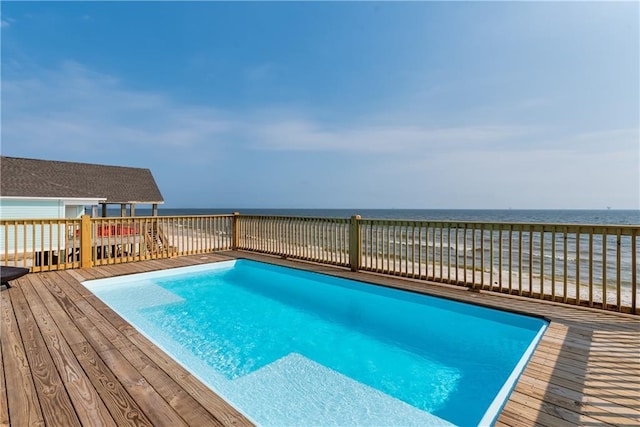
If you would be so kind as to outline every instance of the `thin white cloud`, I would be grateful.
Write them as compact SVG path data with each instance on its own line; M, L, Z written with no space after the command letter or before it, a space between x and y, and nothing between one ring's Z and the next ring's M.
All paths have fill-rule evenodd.
M33 150L38 149L65 154L79 151L112 151L154 147L160 151L162 147L177 148L195 148L215 142L216 137L227 131L231 124L223 114L212 108L181 106L162 94L128 90L114 77L89 71L77 63L67 62L59 70L41 72L37 77L25 78L5 78L2 83L3 101L3 152L8 149Z
M397 114L380 114L341 125L314 120L312 113L302 108L274 108L241 112L225 111L214 107L181 103L162 93L128 89L118 78L87 69L80 64L69 62L54 70L38 70L31 67L13 69L3 76L2 152L6 155L151 167L164 186L175 194L166 196L174 202L191 197L199 200L203 189L192 184L224 179L236 165L254 170L262 179L248 178L244 185L245 196L286 201L286 194L299 193L289 175L320 174L328 166L313 159L326 153L350 166L337 174L330 191L320 187L316 190L326 198L348 204L352 195L338 191L346 181L357 181L362 188L374 187L398 206L410 200L442 200L441 204L453 207L456 199L461 207L598 207L602 206L633 207L638 205L639 129L609 129L553 136L553 128L501 125L462 125L437 128ZM295 154L297 162L277 163L286 152ZM380 193L371 194L370 206L375 205ZM368 154L367 161L357 161Z
M492 150L505 152L547 149L551 150L598 151L625 150L636 145L640 135L638 129L609 129L561 136L551 135L550 129L505 125L463 125L438 128L417 123L400 122L400 116L379 114L351 125L329 125L313 120L298 109L290 111L277 109L267 113L258 110L239 112L222 111L213 107L181 104L163 94L128 89L115 77L90 70L70 60L54 70L27 70L31 77L5 77L2 83L3 103L3 123L2 134L5 147L54 147L59 151L71 151L79 148L148 146L182 148L210 147L224 143L245 144L247 148L266 151L319 152L386 154L418 153L426 151Z
M5 78L2 82L4 114L2 134L6 146L56 146L60 151L109 146L121 147L143 146L195 148L201 146L210 147L222 142L245 143L252 149L272 151L361 153L378 154L412 152L418 154L426 150L453 151L475 149L514 151L540 149L609 150L628 146L638 140L638 129L614 129L563 136L549 136L548 129L518 126L503 125L434 127L420 124L399 123L399 116L380 114L352 125L342 126L324 124L309 118L299 111L275 110L268 114L259 110L239 113L220 110L210 106L182 105L164 94L127 89L117 78L90 70L80 64L68 61L55 70L38 70L34 77Z
M550 146L559 147L569 150L583 152L616 152L640 149L640 128L624 128L620 129L611 129L577 133L564 137L547 140Z
M536 148L526 152L504 152L497 156L493 153L480 150L460 153L442 153L436 162L430 162L417 160L405 165L409 174L416 174L428 169L432 180L440 183L439 177L447 176L447 190L452 198L460 201L460 207L473 206L509 208L514 207L530 209L545 207L560 209L584 208L603 209L607 206L623 209L640 208L640 170L638 160L638 146L603 152L578 152L573 149Z
M531 132L529 128L510 126L467 126L436 128L415 124L379 124L379 117L374 117L375 123L362 123L346 127L330 127L304 117L303 113L278 110L265 115L263 111L225 112L210 106L182 105L164 94L126 89L116 77L92 71L77 63L69 61L56 70L41 70L32 77L5 78L2 84L4 109L3 138L6 147L54 147L57 152L84 150L104 150L108 147L124 147L145 146L183 148L211 147L224 143L245 143L250 149L281 151L364 153L403 153L428 149L453 150L471 146L488 145L521 137Z
M363 125L338 129L323 128L312 121L296 120L283 120L279 122L263 124L254 131L257 148L286 151L328 151L374 153L397 153L425 149L453 150L480 144L491 144L520 136L529 132L527 128L504 126L465 126L445 128L434 128L417 125Z

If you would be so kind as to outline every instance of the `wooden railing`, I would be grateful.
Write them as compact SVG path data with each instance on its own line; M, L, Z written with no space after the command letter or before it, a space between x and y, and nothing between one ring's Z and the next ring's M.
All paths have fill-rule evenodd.
M184 216L150 217L96 218L91 220L94 231L91 248L93 265L101 265L171 257L212 252L222 250L230 250L233 242L233 215L216 215L214 216ZM116 230L116 233L105 236L100 234L100 229Z
M240 215L237 219L237 249L270 254L297 259L310 260L340 266L349 266L349 229L350 223L348 219L317 218L262 216Z
M639 314L638 264L640 225L593 225L407 221L352 218L318 218L236 215L102 218L22 220L0 220L0 261L2 265L29 267L35 272L87 267L236 249L347 267L352 269L465 286L470 288Z
M427 280L468 286L474 288L580 305L634 313L638 312L638 262L640 226L546 224L360 220L360 264L357 269Z
M80 267L80 237L81 219L22 219L20 220L0 220L0 263L4 266L12 266L29 267L33 272L58 270Z
M58 270L137 261L211 252L231 249L233 241L233 215L217 215L213 216L92 218L85 216L81 219L51 219L5 220L0 221L0 262L6 266L19 266L28 267L34 272Z
M406 221L365 219L355 216L350 219L306 218L240 215L238 219L238 249L351 267L354 271L361 270L411 278L466 286L476 290L492 291L573 304L639 314L638 263L640 226L455 222Z

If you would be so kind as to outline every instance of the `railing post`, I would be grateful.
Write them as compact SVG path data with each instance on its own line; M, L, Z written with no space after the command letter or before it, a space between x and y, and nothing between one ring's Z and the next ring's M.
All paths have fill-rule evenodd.
M352 271L357 271L360 269L361 261L361 242L360 223L361 215L355 215L351 217L349 232L349 263Z
M233 214L232 235L232 242L231 249L236 251L239 246L239 219L240 213L238 212L234 212Z
M80 254L81 268L88 268L92 267L92 259L91 255L92 243L92 236L91 217L88 215L82 215L81 220L80 248Z

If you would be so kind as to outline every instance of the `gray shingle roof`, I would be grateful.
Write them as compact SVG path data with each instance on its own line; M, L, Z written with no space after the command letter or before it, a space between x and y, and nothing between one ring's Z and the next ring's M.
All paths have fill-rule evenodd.
M31 159L0 156L0 196L37 197L83 198L101 198L107 203L119 204L126 203L141 203L146 204L163 203L163 198L155 181L149 169L68 162Z

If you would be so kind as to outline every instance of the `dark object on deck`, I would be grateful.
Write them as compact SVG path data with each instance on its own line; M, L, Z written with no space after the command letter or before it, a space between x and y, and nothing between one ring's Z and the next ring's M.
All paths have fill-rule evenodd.
M14 280L23 276L29 273L29 269L20 267L10 267L0 266L0 285L6 287L7 289L10 288L9 281Z

